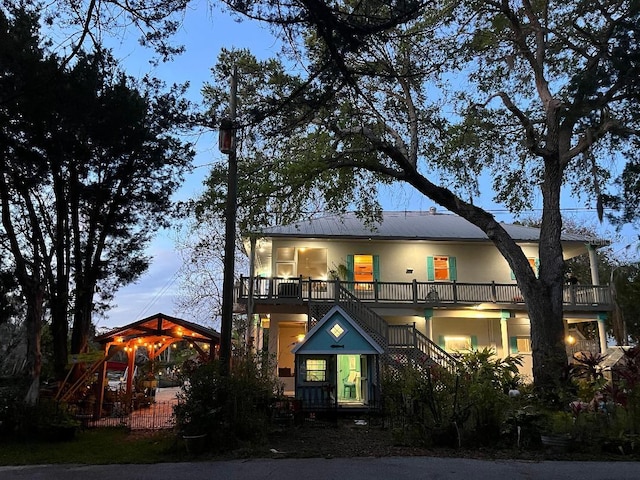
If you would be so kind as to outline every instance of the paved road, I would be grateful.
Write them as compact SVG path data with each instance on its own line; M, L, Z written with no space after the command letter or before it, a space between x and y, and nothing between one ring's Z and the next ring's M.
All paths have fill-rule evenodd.
M462 459L419 457L388 457L382 458L330 459L258 459L243 461L235 461L157 464L151 465L112 465L96 466L76 465L52 466L0 467L0 480L30 479L91 480L167 480L186 479L190 480L211 479L276 480L382 480L457 479L480 480L486 479L525 480L537 479L552 480L636 480L640 479L640 462L559 462L489 461Z

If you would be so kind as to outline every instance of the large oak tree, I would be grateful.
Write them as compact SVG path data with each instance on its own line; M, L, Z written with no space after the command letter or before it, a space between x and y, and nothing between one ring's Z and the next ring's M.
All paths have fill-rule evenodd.
M421 10L419 15L398 26L363 36L351 44L327 35L322 25L312 25L297 48L307 75L275 76L272 91L251 107L253 117L240 126L260 131L251 158L258 158L260 150L270 152L270 158L262 163L251 161L251 184L282 186L272 181L278 171L287 186L323 188L329 198L356 199L340 205L358 205L358 200L371 200L370 190L360 187L384 178L407 183L432 200L483 229L511 266L526 300L531 324L535 384L548 389L563 383L566 373L562 300L564 264L560 239L562 224L560 198L564 187L582 195L600 209L610 178L611 158L634 159L638 130L640 70L638 45L639 5L632 1L576 1L560 4L523 1L450 2ZM491 175L496 200L504 202L513 212L528 207L536 196L542 199L539 276L535 275L521 250L491 214L476 205L481 175ZM356 19L360 2L332 3Z

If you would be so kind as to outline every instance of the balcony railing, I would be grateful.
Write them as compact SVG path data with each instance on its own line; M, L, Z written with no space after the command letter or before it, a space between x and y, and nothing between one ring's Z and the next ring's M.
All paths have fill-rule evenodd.
M278 278L254 277L253 300L257 303L274 303L333 302L339 299L340 287L345 288L362 302L393 305L404 304L444 306L449 305L470 305L488 303L510 305L524 305L524 297L516 284L442 282L419 282L415 280L411 282L352 282L337 280L318 280L307 278ZM608 286L581 285L568 285L564 287L563 303L567 308L607 310L611 307L611 294ZM238 297L239 302L247 302L251 280L249 277L240 277Z

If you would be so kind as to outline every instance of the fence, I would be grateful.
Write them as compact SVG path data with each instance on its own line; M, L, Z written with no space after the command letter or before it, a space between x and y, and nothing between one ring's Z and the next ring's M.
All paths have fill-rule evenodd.
M175 418L173 415L173 407L176 403L174 400L154 402L148 406L134 410L128 413L118 405L113 405L110 410L112 413L108 416L95 420L88 416L79 415L78 418L82 423L83 427L87 428L100 427L124 427L134 430L156 430L173 428L175 425Z

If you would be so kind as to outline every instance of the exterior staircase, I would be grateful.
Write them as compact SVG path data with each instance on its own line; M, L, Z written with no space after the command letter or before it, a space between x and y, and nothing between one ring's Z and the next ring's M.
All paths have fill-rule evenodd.
M338 305L350 315L366 333L385 350L381 361L388 367L395 368L402 366L407 366L421 370L430 366L437 365L452 373L457 371L457 360L422 333L416 329L415 324L403 325L390 325L346 288L341 286L336 299ZM310 307L310 328L330 310L331 306L326 303L312 303Z

